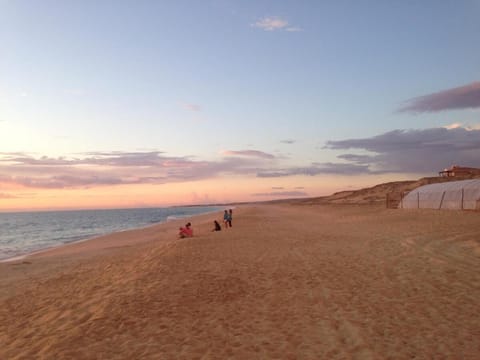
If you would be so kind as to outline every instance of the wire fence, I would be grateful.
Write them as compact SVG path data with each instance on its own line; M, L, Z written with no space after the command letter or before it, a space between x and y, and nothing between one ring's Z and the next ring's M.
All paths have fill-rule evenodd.
M443 191L440 195L439 193L417 192L404 203L404 199L408 192L394 192L386 194L386 207L391 209L414 208L446 209L467 210L480 210L480 199L466 195L467 190L462 188L462 189L454 191Z

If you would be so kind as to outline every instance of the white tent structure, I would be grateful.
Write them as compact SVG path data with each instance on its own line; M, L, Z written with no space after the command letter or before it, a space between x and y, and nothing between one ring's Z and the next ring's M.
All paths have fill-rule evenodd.
M432 184L419 187L413 190L403 197L399 205L400 208L410 209L415 208L444 209L455 209L459 210L463 209L480 210L480 179L446 182Z

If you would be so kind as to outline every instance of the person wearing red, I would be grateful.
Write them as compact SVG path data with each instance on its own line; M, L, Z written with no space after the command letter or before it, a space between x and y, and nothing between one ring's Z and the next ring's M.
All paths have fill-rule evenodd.
M179 230L179 238L192 237L193 237L193 230L191 227L191 223L189 222L184 226L186 227L180 227Z

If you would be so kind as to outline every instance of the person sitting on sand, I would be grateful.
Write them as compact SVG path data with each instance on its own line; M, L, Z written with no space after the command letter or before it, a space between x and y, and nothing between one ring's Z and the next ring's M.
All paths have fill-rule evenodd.
M217 220L214 220L214 230L213 228L212 232L215 231L221 231L221 227Z
M191 223L189 222L184 226L186 227L180 227L179 230L179 238L192 237L193 235L193 230L191 227Z

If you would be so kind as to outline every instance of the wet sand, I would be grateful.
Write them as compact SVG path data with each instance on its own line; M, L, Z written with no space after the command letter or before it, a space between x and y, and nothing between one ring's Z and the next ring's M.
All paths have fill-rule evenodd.
M285 204L281 205L252 205L234 209L233 228L211 233L213 218L222 219L222 213L202 215L191 219L195 233L195 238L177 240L175 236L180 223L174 222L139 230L123 232L43 253L14 262L0 264L0 359L409 359L479 359L480 349L480 213L430 210L387 210L380 206L304 206Z

